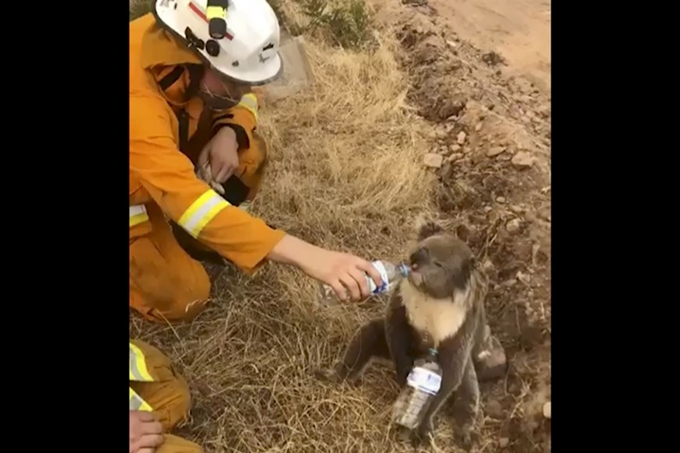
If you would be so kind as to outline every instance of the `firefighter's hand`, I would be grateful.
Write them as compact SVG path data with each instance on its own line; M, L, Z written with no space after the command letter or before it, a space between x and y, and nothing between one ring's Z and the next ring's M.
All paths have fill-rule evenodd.
M143 411L129 411L129 453L154 453L159 446L163 443L162 429L162 425L156 421L152 413Z
M222 127L209 142L205 145L200 154L198 160L198 164L199 168L204 168L208 163L211 170L213 181L222 184L237 170L239 165L238 150L238 144L235 131L230 127Z
M381 276L372 264L363 259L351 254L319 249L314 253L307 255L301 266L302 270L310 276L332 287L340 300L351 300L355 301L362 300L370 296L370 289L366 280L367 273L378 287L382 284Z
M380 274L371 263L351 254L332 251L317 247L287 234L274 248L267 257L274 261L295 265L308 275L332 287L340 300L352 300L356 301L364 299L370 296L369 288L365 277L367 273L379 287L382 283Z

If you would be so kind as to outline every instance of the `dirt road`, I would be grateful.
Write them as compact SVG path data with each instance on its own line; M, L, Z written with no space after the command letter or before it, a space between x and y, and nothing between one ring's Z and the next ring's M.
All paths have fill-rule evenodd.
M440 16L447 18L453 28L461 38L469 41L483 49L494 50L505 58L508 64L507 74L523 74L542 89L549 91L551 84L551 4L549 0L514 0L510 2L503 0L429 0L429 5L437 10Z

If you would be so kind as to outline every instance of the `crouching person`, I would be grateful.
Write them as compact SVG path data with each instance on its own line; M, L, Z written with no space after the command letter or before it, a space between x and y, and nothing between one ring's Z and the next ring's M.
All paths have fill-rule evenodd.
M191 404L189 388L185 379L177 373L169 359L155 347L138 340L129 341L130 368L129 437L129 453L204 453L199 445L169 433L177 424L187 418Z

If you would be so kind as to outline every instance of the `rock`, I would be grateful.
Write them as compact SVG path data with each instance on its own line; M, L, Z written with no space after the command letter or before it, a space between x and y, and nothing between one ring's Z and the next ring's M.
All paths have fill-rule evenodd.
M520 271L518 271L516 275L516 278L523 283L528 285L529 284L531 280L530 275L523 273Z
M518 232L521 226L521 220L516 218L511 220L506 224L506 230L510 233L512 234Z
M511 205L510 208L511 211L517 214L520 214L524 212L525 210L525 209L518 205Z
M450 162L454 162L463 158L463 154L461 153L454 153L447 157L447 161Z
M461 146L457 144L453 144L449 146L452 153L456 153L460 151L461 150Z
M428 167L435 168L439 168L442 166L443 160L443 156L439 154L431 153L429 153L424 156L424 164Z
M487 151L486 155L489 157L494 157L499 155L503 153L506 149L505 147L499 146L494 146Z
M551 401L547 402L543 405L543 416L548 419L551 419Z
M457 43L451 40L447 40L446 42L448 46L452 48L456 48L457 47Z
M498 401L494 400L489 400L485 407L485 411L486 415L490 416L490 417L499 419L503 417L503 409L501 405Z
M455 116L459 115L461 111L465 108L465 102L461 100L452 99L448 99L442 103L437 112L437 117L441 120L445 120Z
M465 143L466 137L466 133L463 131L462 131L458 134L457 138L457 142L459 145L463 145Z
M510 439L506 437L500 437L498 443L500 448L506 448L509 444Z
M481 122L477 123L475 127L475 131L479 132L482 128L483 124L484 123Z
M505 203L506 199L503 197L500 196L496 198L496 201L499 203Z
M491 260L487 258L484 262L483 265L484 270L488 271L489 270L493 269L494 266L492 261Z
M535 161L533 156L527 152L521 151L514 155L511 161L514 166L521 168L527 168L532 167Z

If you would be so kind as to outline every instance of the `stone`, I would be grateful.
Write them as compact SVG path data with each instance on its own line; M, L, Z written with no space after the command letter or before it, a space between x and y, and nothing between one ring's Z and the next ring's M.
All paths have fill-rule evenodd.
M500 403L496 400L490 400L486 405L485 410L485 414L493 418L499 419L503 418L504 412L502 407Z
M494 146L489 149L486 154L489 157L494 157L499 155L505 152L506 148L501 146Z
M512 234L518 232L521 226L521 220L516 218L511 220L506 224L506 230L510 233Z
M543 405L543 416L548 419L551 419L551 402L549 401Z
M503 437L499 438L499 447L502 448L506 448L509 444L510 439L506 437Z
M439 168L442 166L443 160L443 156L439 154L433 153L429 153L424 156L424 164L428 167L435 168Z
M527 152L521 151L514 155L511 161L514 166L521 168L528 168L532 167L535 161L533 156Z
M463 131L461 131L457 136L457 142L459 145L463 145L465 143L466 137L466 133Z
M461 146L457 144L453 144L449 146L452 153L456 153L460 151L461 150Z

